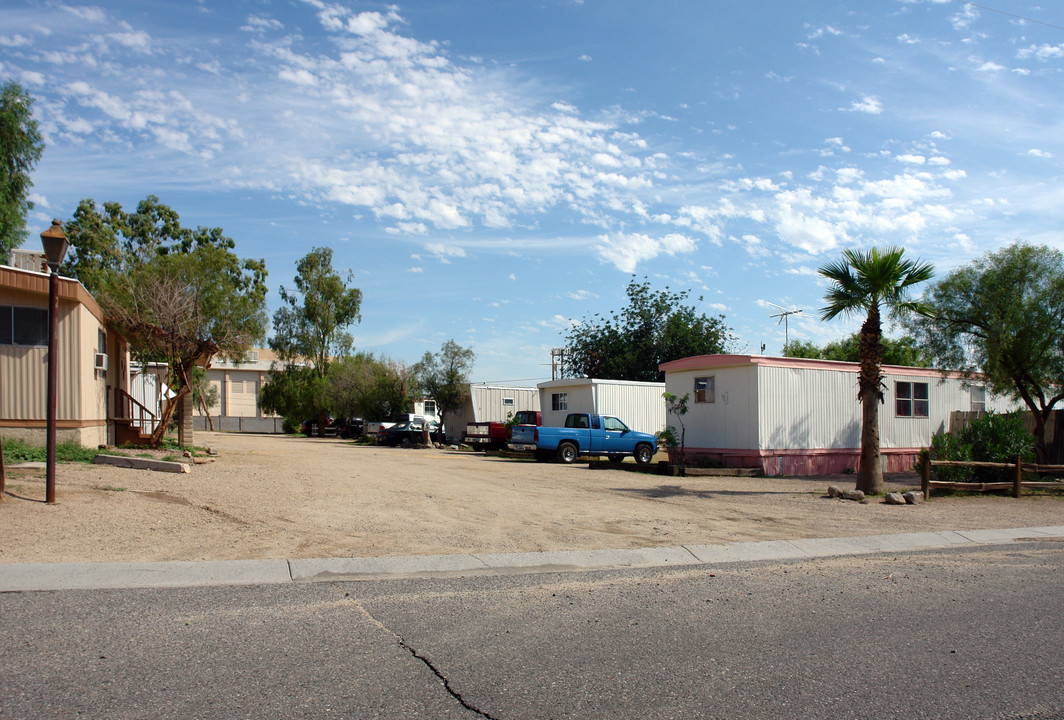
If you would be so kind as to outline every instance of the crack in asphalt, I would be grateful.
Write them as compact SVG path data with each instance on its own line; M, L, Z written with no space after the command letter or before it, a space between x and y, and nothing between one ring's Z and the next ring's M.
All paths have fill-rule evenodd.
M415 648L406 642L404 638L380 621L367 610L358 599L351 597L349 593L345 592L345 599L349 600L368 620L382 631L394 638L398 646L426 666L441 683L448 694L464 708L488 720L502 720L480 709L464 698L462 694L453 687L450 681L436 665L428 658L423 655Z

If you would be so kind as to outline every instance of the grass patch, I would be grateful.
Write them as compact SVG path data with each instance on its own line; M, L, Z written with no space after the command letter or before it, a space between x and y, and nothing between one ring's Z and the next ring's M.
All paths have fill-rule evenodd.
M3 444L3 459L5 464L17 464L27 462L47 462L47 450L45 446L33 445L17 439L4 439ZM91 464L99 451L95 448L86 448L76 443L69 442L56 444L56 462L78 462Z

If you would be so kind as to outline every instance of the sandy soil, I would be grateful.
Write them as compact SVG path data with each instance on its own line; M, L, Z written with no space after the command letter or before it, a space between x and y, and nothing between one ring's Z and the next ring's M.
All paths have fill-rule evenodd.
M7 469L7 494L0 503L0 562L183 560L343 557L646 547L954 529L1064 525L1064 496L944 497L916 506L888 506L879 502L864 504L825 498L828 483L852 487L851 477L803 479L758 478L668 477L615 470L589 470L587 465L566 466L446 450L370 447L339 440L197 433L196 444L214 448L219 456L183 475L94 465L62 464L57 471L57 504L44 505L44 470ZM919 485L914 475L889 478L892 487L907 488Z

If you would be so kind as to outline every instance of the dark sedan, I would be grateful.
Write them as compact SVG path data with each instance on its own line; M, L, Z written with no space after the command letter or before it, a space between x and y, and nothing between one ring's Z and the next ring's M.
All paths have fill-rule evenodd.
M392 446L408 446L422 443L424 425L424 421L415 420L398 424L381 430L377 436L378 444ZM432 440L438 440L439 428L437 423L428 420L428 429Z

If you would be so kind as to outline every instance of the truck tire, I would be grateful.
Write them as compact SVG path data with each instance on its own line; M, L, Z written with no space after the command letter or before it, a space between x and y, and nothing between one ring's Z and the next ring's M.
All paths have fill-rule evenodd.
M570 442L562 442L557 449L557 458L559 462L567 464L572 464L578 456L578 449L576 445Z
M653 453L651 446L645 443L638 444L634 451L634 457L637 464L644 465L648 464L652 461Z

